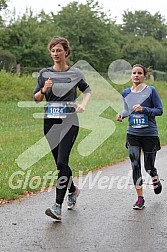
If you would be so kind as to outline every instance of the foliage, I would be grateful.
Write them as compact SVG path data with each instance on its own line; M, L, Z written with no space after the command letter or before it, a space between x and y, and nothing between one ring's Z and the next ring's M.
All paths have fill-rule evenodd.
M28 75L18 76L12 73L9 73L3 70L1 70L0 73L0 85L1 91L0 98L1 102L5 103L8 102L22 100L20 101L33 100L32 97L33 90L35 86L35 78L34 78L30 75Z
M35 15L31 9L27 9L24 15L16 17L14 12L7 24L0 26L0 49L9 51L15 55L17 63L21 65L21 69L25 70L37 68L38 69L51 65L52 63L47 46L51 38L56 35L67 37L71 43L72 53L69 59L70 64L73 64L79 60L85 60L91 64L98 72L107 72L109 66L114 60L123 59L132 64L137 62L153 68L159 71L166 71L167 67L167 26L164 19L158 11L154 16L146 11L135 11L134 13L130 11L125 11L123 15L123 24L121 25L115 23L103 10L97 1L93 0L87 0L87 4L81 4L77 1L69 3L66 7L62 7L58 13L51 12L49 15L43 11ZM1 2L7 3L7 1L0 0Z
M139 62L144 65L147 66L152 66L153 69L155 69L155 67L159 69L159 63L160 57L159 57L157 52L159 52L163 47L159 42L151 37L143 37L145 38L139 37L140 38L136 37L135 40L132 36L130 37L129 35L129 43L126 44L122 49L122 54L123 58L130 62L132 65Z
M8 0L0 0L0 25L3 25L3 19L1 15L1 12L7 8L9 6L7 4Z
M3 69L7 71L14 71L15 69L16 63L16 59L15 55L14 55L10 52L6 50L0 50L0 70Z
M110 63L114 60L120 57L120 50L115 40L111 37L110 32L110 28L108 25L109 21L106 16L103 12L98 10L98 5L97 3L92 6L88 5L79 4L76 2L74 2L65 7L60 11L58 15L53 15L53 19L58 25L61 29L61 34L69 39L71 43L73 53L71 59L73 63L79 60L85 60L91 64L92 66L100 71L106 71Z
M8 42L3 45L4 48L9 50L14 54L15 54L17 59L17 63L21 63L21 65L28 66L38 67L42 67L44 66L44 62L49 62L51 63L49 55L47 49L47 45L49 38L49 32L51 28L48 22L45 26L42 17L40 21L39 22L38 17L33 17L33 12L27 10L27 13L22 16L21 18L14 22L10 22L9 26L8 24L8 29L5 29L7 33L8 41ZM45 15L45 19L47 20L47 15ZM43 35L48 34L47 37ZM42 16L42 12L40 16L41 18ZM53 29L53 25L52 23L52 27Z
M124 23L122 27L124 32L133 33L135 37L136 36L140 36L143 37L150 36L159 41L160 41L166 38L167 30L166 23L165 25L165 20L158 11L157 13L156 11L155 15L151 15L148 11L135 11L134 13L130 11L124 11L123 17L123 21Z
M8 5L7 4L8 0L0 0L0 11L7 8Z
M167 72L165 72L154 70L153 72L152 70L153 77L154 75L154 80L161 81L166 81L167 83Z

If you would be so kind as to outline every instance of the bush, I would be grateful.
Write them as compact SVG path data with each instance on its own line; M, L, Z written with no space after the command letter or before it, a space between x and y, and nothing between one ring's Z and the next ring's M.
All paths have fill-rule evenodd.
M0 70L2 70L2 69L7 71L9 72L13 72L14 69L15 71L16 63L16 59L15 55L10 52L6 50L0 50Z
M157 71L158 70L153 70L152 73L154 77L154 80L159 81L167 81L167 72Z
M21 74L26 74L33 75L33 73L37 73L44 67L25 67L21 66L21 70L20 68Z

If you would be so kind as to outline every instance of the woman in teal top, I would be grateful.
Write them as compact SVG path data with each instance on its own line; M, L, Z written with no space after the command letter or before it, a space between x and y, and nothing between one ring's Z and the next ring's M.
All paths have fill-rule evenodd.
M137 202L133 205L133 209L143 209L145 201L143 196L141 166L141 149L144 153L144 166L147 173L151 176L153 183L155 193L158 194L161 192L162 188L157 172L157 170L154 165L157 151L160 150L160 143L158 135L158 131L155 116L161 116L163 112L162 105L161 101L157 92L155 88L144 83L145 78L146 80L147 69L143 66L139 64L133 65L131 77L133 83L131 88L124 89L122 93L124 104L124 110L116 115L116 120L121 122L125 117L128 117L129 121L127 132L126 146L128 149L132 167L133 175L133 180L138 197Z

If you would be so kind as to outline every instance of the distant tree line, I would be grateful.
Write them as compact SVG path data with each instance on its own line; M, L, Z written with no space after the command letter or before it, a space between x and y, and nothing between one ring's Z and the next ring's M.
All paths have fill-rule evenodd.
M47 15L44 10L35 15L31 9L26 10L26 13L21 16L16 16L15 12L6 20L1 14L3 10L8 8L8 1L0 0L0 69L4 68L10 71L16 64L21 66L21 70L29 72L51 65L52 63L47 47L50 40L53 36L58 35L63 36L69 39L71 45L72 53L69 59L72 65L79 60L85 60L95 68L98 72L106 72L111 62L117 59L123 59L127 61L131 64L140 63L162 72L166 72L167 66L167 26L166 21L159 12L152 16L148 11L135 11L134 13L130 11L123 11L123 24L117 24L109 15L104 12L97 1L92 0L88 0L86 4L80 4L76 2L69 3L66 7L62 7L57 13L52 12Z

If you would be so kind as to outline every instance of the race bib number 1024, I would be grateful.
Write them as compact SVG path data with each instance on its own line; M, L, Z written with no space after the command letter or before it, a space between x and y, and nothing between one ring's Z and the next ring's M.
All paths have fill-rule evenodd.
M52 103L48 104L47 111L47 118L66 118L66 104L64 103L58 102L60 103Z

